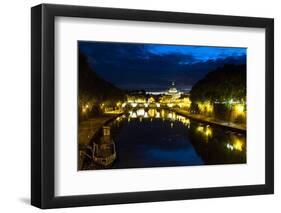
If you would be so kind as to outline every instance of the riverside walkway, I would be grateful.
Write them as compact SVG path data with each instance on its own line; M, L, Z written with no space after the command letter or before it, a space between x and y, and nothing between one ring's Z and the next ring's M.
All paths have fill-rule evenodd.
M211 124L223 127L224 128L237 131L244 133L246 133L246 124L237 124L232 122L228 122L219 120L209 117L203 116L205 115L191 114L183 110L179 109L174 109L173 111L180 115L205 123Z
M91 139L102 127L102 126L107 124L110 121L116 118L122 114L122 113L113 114L112 112L112 114L108 114L104 116L93 118L87 120L80 123L79 126L78 138L79 144L80 147L84 147L88 146Z
M80 123L79 126L78 136L79 152L79 169L82 169L85 155L87 153L87 149L90 148L91 150L90 143L91 139L97 134L102 127L122 114L123 113L109 113L109 114L99 117L89 119ZM90 157L92 156L87 156Z

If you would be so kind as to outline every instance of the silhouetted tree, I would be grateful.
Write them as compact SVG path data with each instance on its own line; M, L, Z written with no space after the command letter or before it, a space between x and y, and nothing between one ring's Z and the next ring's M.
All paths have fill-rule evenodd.
M227 101L231 99L236 100L242 100L246 101L246 65L226 65L220 68L219 68L214 71L208 73L203 79L198 81L192 88L190 95L191 101L195 102L198 101L212 101L210 102L219 101Z

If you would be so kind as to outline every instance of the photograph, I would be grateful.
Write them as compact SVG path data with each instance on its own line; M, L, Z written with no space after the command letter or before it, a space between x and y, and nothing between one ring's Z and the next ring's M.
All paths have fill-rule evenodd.
M242 3L247 8L252 8L245 13L232 11L223 12L212 4L203 3L201 10L181 7L179 11L171 6L161 8L150 2L147 8L87 5L42 4L32 6L30 35L31 47L31 75L26 75L30 82L31 118L30 165L29 174L30 180L30 204L42 209L123 204L154 202L175 201L201 199L203 203L210 198L234 197L247 196L240 199L237 207L252 211L258 198L248 196L274 194L274 125L275 121L274 104L274 19L272 10L264 17L253 9L253 5ZM232 199L223 199L224 207L234 206ZM8 107L18 108L19 104L10 104L9 99L3 99ZM9 114L18 110L5 110L11 122L16 123ZM12 42L7 42L10 51L21 50L25 48L10 48ZM18 102L18 89L16 95L6 94ZM201 205L207 211L213 206ZM169 212L177 207L163 208ZM8 54L13 62L15 54ZM232 9L227 2L223 7ZM258 201L266 209L268 205ZM193 209L198 210L197 201ZM24 173L15 169L18 174ZM15 134L10 134L8 140Z
M187 166L199 166L241 164L247 164L247 93L246 89L247 63L247 48L243 47L208 46L169 44L137 43L90 41L78 40L77 44L78 72L77 122L78 152L78 170L94 170Z

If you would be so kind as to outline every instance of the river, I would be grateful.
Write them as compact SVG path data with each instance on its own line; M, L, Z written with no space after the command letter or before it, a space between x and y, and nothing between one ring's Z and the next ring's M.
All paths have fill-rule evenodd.
M192 166L207 165L230 164L239 164L246 163L246 135L238 132L226 130L224 128L207 124L201 123L197 121L186 118L171 111L162 109L136 109L121 116L109 124L111 128L111 136L115 144L116 150L116 158L112 165L107 168L111 169L132 168L165 167L172 166ZM96 164L88 160L84 169L100 169Z

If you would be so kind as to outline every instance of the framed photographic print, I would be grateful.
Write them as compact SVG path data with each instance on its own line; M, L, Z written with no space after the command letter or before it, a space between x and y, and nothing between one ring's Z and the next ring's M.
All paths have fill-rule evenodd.
M51 208L173 200L266 194L274 193L274 22L271 18L261 18L137 10L43 4L31 8L32 70L32 80L31 201L32 205L42 208Z

